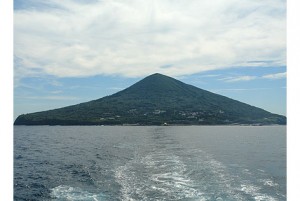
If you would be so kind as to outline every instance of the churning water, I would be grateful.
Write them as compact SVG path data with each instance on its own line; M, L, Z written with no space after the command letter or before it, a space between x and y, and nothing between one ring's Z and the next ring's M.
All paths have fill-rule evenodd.
M245 200L264 201L279 201L286 200L286 126L278 126L178 126L154 127L100 126L15 126L14 131L14 200L59 200L105 201L174 200L223 201L241 201Z

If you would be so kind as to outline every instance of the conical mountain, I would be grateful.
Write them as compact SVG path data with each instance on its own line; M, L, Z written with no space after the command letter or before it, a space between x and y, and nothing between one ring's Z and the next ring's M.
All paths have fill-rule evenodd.
M150 125L161 125L165 123L177 125L179 124L190 125L211 125L234 124L286 124L286 117L268 112L264 110L211 92L189 85L170 77L156 73L145 78L126 89L112 95L92 101L57 109L52 110L21 115L15 120L15 125L122 125L127 124Z

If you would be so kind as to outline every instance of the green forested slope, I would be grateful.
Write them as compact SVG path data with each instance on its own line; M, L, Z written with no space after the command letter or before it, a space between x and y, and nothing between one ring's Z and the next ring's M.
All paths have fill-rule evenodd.
M164 123L171 124L204 125L233 124L286 124L286 117L279 115L273 114L262 109L204 90L198 88L184 83L170 77L159 74L154 74L147 77L128 88L113 95L88 102L53 110L21 115L15 120L15 125L115 125L128 124L151 125L160 125Z

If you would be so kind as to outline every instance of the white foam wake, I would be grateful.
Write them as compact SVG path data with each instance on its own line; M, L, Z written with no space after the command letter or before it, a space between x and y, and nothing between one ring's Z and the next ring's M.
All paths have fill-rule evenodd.
M251 195L254 199L256 201L277 201L279 200L271 196L261 193L260 194L260 190L261 188L252 184L242 184L241 187L241 191L245 192L247 194Z
M80 188L76 187L67 186L63 185L61 185L51 189L51 196L54 200L63 201L103 201L105 200L105 196L102 194L96 194L85 191Z
M194 199L205 201L205 197L201 198L202 193L194 187L194 183L191 178L188 177L186 173L186 167L179 157L174 155L168 155L160 152L156 152L136 160L128 162L127 164L116 169L115 173L115 177L117 181L121 186L122 197L120 199L127 201L140 200L171 200Z
M201 191L207 200L235 200L246 201L250 199L257 201L277 201L278 199L274 197L263 192L261 188L252 181L250 181L248 177L253 178L254 175L247 169L240 171L236 172L236 174L232 174L224 164L219 161L215 160L213 156L204 152L200 150L190 150L192 155L197 155L198 159L195 172L198 179L198 187ZM275 187L279 185L273 181L269 179L262 180L264 186Z
M143 157L138 157L122 166L118 167L115 171L115 176L116 180L121 186L121 195L118 199L126 201L145 200L195 200L199 201L214 200L235 200L246 201L250 199L257 201L276 201L280 200L275 197L266 193L262 188L263 186L274 187L279 185L272 180L268 179L262 180L262 186L256 183L250 170L246 169L240 170L238 167L236 174L221 162L214 159L214 157L200 150L189 150L190 153L186 152L186 157L180 157L174 154L167 154L162 151L153 152ZM195 157L188 158L190 155Z

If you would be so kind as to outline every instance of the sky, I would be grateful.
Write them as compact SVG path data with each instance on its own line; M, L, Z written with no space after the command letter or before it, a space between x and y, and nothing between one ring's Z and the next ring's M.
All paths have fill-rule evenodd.
M62 107L100 98L117 92L126 88L145 77L154 73L161 73L178 79L188 84L244 102L264 109L273 113L286 115L286 0L219 0L215 1L201 0L142 0L63 0L50 0L46 1L36 0L14 0L14 48L14 118L21 114L47 110Z

